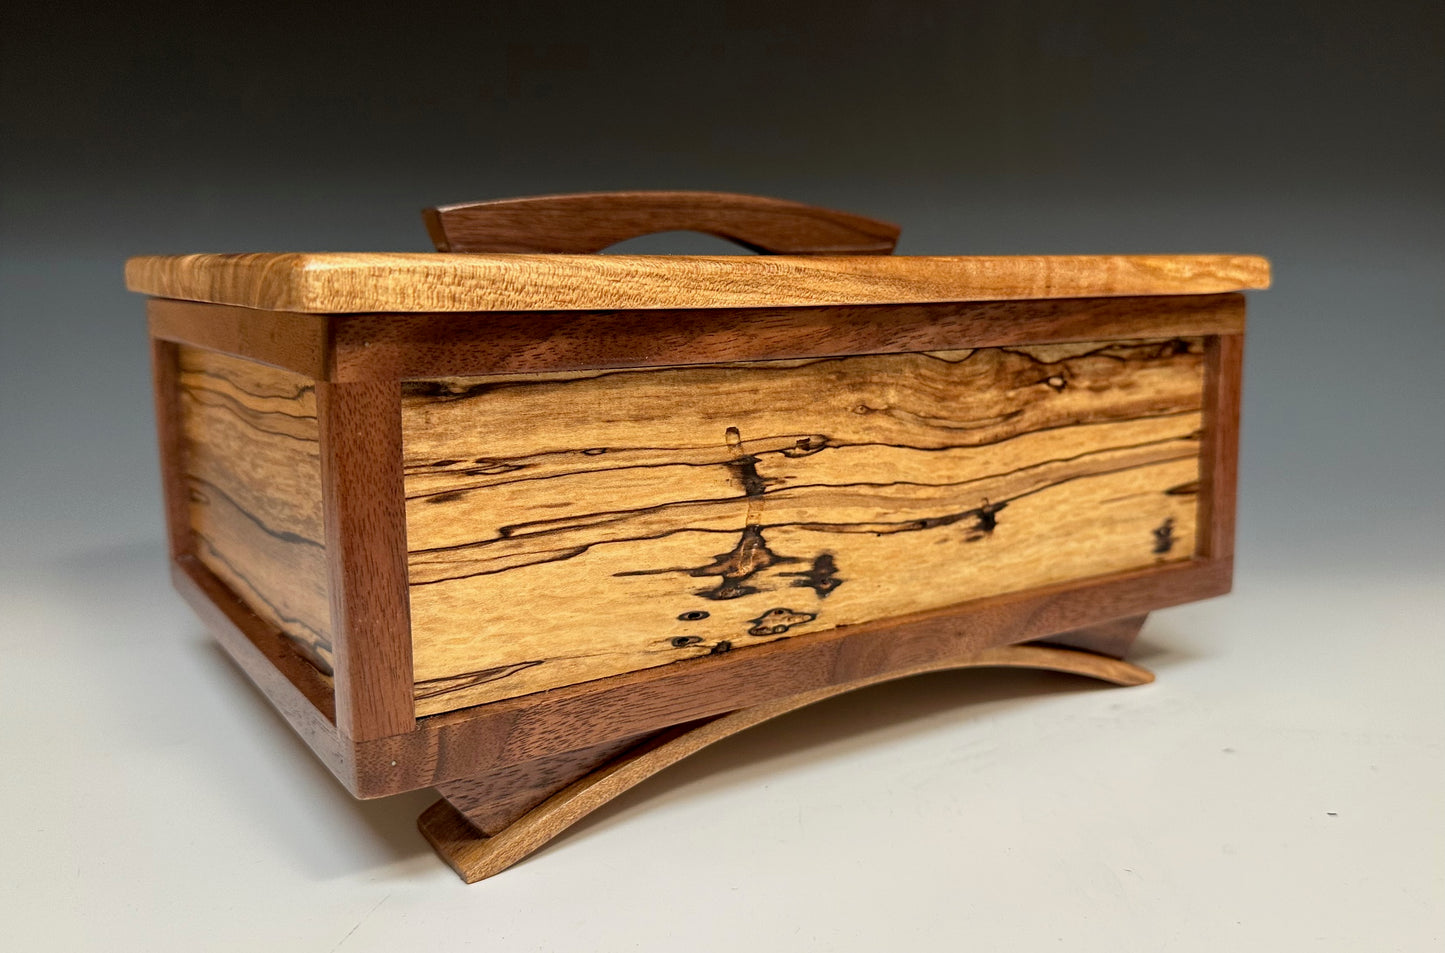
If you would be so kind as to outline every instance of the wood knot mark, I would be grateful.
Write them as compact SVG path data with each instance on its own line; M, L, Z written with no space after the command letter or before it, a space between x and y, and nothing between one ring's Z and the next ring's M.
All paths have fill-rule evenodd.
M791 627L813 621L817 617L817 613L800 612L784 606L770 610L757 618L750 620L752 627L748 629L748 634L754 636L780 635L786 633Z
M781 576L796 577L792 586L812 589L820 598L824 598L842 584L845 580L837 576L837 568L832 554L824 553L814 558L811 568L805 572L780 573Z
M1172 549L1175 541L1174 534L1174 519L1170 517L1152 531L1154 541L1152 550L1155 555L1167 555Z

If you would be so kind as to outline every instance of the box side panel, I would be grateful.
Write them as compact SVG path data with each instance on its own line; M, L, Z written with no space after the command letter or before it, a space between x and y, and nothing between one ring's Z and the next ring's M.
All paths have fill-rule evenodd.
M291 372L195 348L179 348L179 379L183 474L196 557L262 618L282 632L308 660L329 675L333 666L330 609L323 522L316 398L313 380Z
M1195 555L1205 344L1199 337L679 367L420 381L405 385L402 404L410 588L417 714L431 714L697 657L1022 590L1187 559Z

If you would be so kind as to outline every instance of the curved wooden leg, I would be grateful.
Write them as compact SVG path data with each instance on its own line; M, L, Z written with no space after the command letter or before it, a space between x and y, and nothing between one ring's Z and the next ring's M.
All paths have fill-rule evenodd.
M1099 654L1043 644L998 647L961 660L941 662L809 692L669 729L654 736L622 740L525 764L439 786L443 799L428 808L419 819L420 832L468 884L488 878L532 853L575 822L652 775L715 742L763 722L830 697L873 684L932 671L989 666L1047 669L1088 676L1123 686L1152 682L1153 675L1141 667Z
M1061 633L1042 640L1039 644L1055 645L1080 649L1121 659L1126 655L1148 617L1148 613L1140 615L1121 618L1112 621Z

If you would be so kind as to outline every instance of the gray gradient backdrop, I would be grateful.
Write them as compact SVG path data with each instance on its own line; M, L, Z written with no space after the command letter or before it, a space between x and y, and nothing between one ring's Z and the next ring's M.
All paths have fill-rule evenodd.
M1384 618L1400 585L1431 606L1417 640L1439 640L1445 514L1445 6L1433 2L1040 3L882 3L470 4L438 14L395 2L328 15L310 4L237 6L8 4L0 18L0 185L0 597L46 625L96 579L90 597L172 605L164 575L142 300L123 291L121 265L129 254L264 250L426 250L422 205L525 194L620 188L705 188L778 195L900 222L900 253L1246 252L1272 258L1276 287L1250 297L1237 573L1241 590L1292 585L1370 604L1362 618ZM643 250L714 251L711 239L665 236L633 244ZM0 639L9 678L19 678L30 651L14 630ZM118 584L103 571L120 563L143 567Z

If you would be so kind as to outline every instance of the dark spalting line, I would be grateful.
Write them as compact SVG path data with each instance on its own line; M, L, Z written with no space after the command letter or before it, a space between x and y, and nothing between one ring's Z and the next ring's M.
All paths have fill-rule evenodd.
M1019 418L1025 413L1025 409L1021 408L991 417L974 419L963 421L950 421L943 418L922 415L892 407L873 407L866 404L860 404L853 408L853 413L860 416L882 414L912 423L921 423L930 428L947 432L974 431L992 428ZM991 443L986 440L978 446L987 446Z
M506 678L533 667L544 664L546 660L529 660L461 674L416 682L414 689L414 699L423 700Z
M1016 345L977 349L1010 354L1027 359L1036 364L1049 367L1083 358L1098 357L1124 363L1138 361L1165 360L1190 354L1202 355L1204 351L1202 339L1191 340L1183 336L1164 340L1136 339L1125 341L1113 341L1091 350L1071 354L1056 361L1044 361ZM1040 345L1048 348L1067 346L1069 342Z
M825 552L815 557L811 568L805 572L779 573L784 577L797 577L791 586L812 589L820 599L825 598L846 580L838 576L833 554Z
M1067 376L1071 373L1068 363L1080 361L1092 357L1103 357L1125 364L1164 361L1187 354L1202 355L1202 349L1183 339L1174 339L1161 344L1138 342L1112 342L1089 351L1069 355L1053 362L1042 361L1032 355L1011 348L983 349L1014 355L1042 368L1052 371L1062 366L1063 374L1053 373L1034 382L1047 387L1060 392L1067 386ZM998 425L1021 414L1021 409L983 420L967 421L951 421L914 415L904 415L911 419L925 422L930 426L951 432L976 430ZM474 385L483 392L497 387L512 386L530 387L548 384L563 385L588 381L614 374L628 374L643 371L650 373L667 373L667 368L647 368L643 369L620 369L602 374L573 378L536 381L517 381ZM482 475L498 472L492 468L501 467L501 473L509 466L506 462L484 457L475 462L489 464L483 469L467 468L451 472L464 476ZM465 398L465 391L455 392L443 381L418 381L407 383L422 389L439 388L452 400ZM780 370L795 370L806 365L856 360L857 356L823 359L800 364L781 362L785 367L761 367L757 369L773 372ZM1026 433L1047 431L1056 427L1049 426L972 444L959 444L958 446L990 446ZM857 414L890 413L896 416L902 413L896 409L872 407L862 403L854 409ZM434 472L441 464L408 464L407 472ZM542 458L577 451L549 451L515 458L519 460ZM963 361L949 361L923 351L920 356L953 364ZM620 448L593 448L582 452L590 455ZM1156 416L1171 416L1165 413L1137 415L1127 419L1143 419ZM1090 423L1074 421L1055 426L1076 426ZM549 479L567 474L539 477L526 477L521 479ZM644 465L640 466L695 465L685 463ZM681 448L626 448L634 450L645 449L675 450ZM673 368L673 370L697 371L697 367ZM753 364L743 363L737 367L752 368ZM526 464L511 464L517 468L525 468ZM717 367L726 367L734 365L711 365ZM917 448L933 450L949 448ZM812 447L812 453L822 447ZM783 451L794 456L796 452ZM970 358L978 352L970 352ZM497 483L481 484L491 486Z
M276 416L298 421L316 421L315 413L293 413L280 408L265 408L253 406L242 401L226 390L188 384L183 384L185 392L193 396L204 395L214 398L221 403L256 416ZM293 397L282 395L267 395L255 394L237 386L235 389L260 401L271 402L298 401L300 395Z
M1006 478L1055 464L1076 462L1100 454L1158 446L1186 439L1182 437L1166 437L1158 440L1104 447L1066 457L1052 458L999 474L988 474L962 481L946 483L926 483L917 481L863 482L844 484L800 484L775 491L795 494L805 490L828 489L887 489L897 487L917 487L929 489L965 488L971 484ZM464 551L509 539L537 538L577 529L578 517L572 517L569 524L550 528L530 529L560 522L556 520L537 520L497 527L497 536L484 540L409 550L411 555ZM643 514L679 507L728 503L746 497L675 500L643 507L585 514L585 526L596 527L625 522ZM1099 471L1085 476L1103 475L1195 457L1198 452L1188 452L1153 463ZM1080 477L1070 477L1011 498L1019 499ZM620 538L618 542L662 538L658 536ZM960 514L953 514L952 522L964 517ZM769 524L766 528L794 524ZM1006 500L998 505L1000 509L1010 501ZM910 449L896 445L885 445L901 449Z
M1194 496L1198 495L1200 487L1200 482L1196 480L1168 488L1165 492L1166 495L1173 496Z
M224 490L215 484L193 474L187 474L188 482L210 490L223 499L234 509L266 535L285 543L309 546L324 550L324 544L320 542L290 531L274 529L239 503ZM205 504L209 502L204 495L193 485L191 489L191 500Z
M1152 531L1154 540L1153 553L1157 555L1167 555L1172 549L1175 541L1174 534L1174 521L1171 517L1165 519L1163 523Z
M226 567L233 576L243 584L256 601L267 607L282 626L279 630L281 635L295 644L300 654L325 675L334 676L333 666L322 653L330 654L334 651L329 637L300 619L288 615L272 602L250 578L225 557L213 541L199 532L194 532L196 539L204 544L208 555ZM293 626L311 635L309 640L296 632L290 631L284 626Z
M960 365L975 359L982 352L1007 353L1045 367L1092 357L1100 357L1122 362L1157 360L1189 354L1203 354L1202 344L1197 345L1185 338L1174 338L1158 343L1147 338L1104 342L1094 349L1070 354L1054 362L1044 361L1016 347L997 347L958 349L965 352L961 358L949 358L936 351L901 352L887 355L847 355L809 359L785 359L715 363L695 365L668 365L611 369L581 373L574 376L531 379L487 380L465 385L454 383L465 378L402 381L402 396L437 402L453 402L511 389L574 383L639 373L654 374L740 369L771 374L786 373L807 367L856 361L861 358L902 356L917 357L952 365Z
M943 453L963 449L980 449L996 447L1020 438L1060 430L1076 430L1080 428L1111 426L1127 422L1168 419L1200 413L1200 404L1195 404L1183 409L1088 421L1069 421L1022 431L991 440L974 442L965 441L937 446L915 446L876 442L839 442L825 435L807 435L797 440L819 440L822 444L801 453L794 448L756 451L755 455L760 458L780 453L788 457L808 456L826 450L853 448L879 448L904 449L917 453ZM717 466L724 459L699 461L671 460L662 463L628 464L485 482L465 486L408 495L407 500L424 500L436 495L446 496L449 502L472 492L524 483L564 479L603 473L676 467L703 468ZM693 445L674 447L637 447L611 448L610 453L676 452L691 453L710 447ZM521 460L572 455L579 451L565 450L546 452L512 458ZM435 471L432 464L412 464L407 466L408 475ZM785 434L756 438L762 441L795 436ZM508 472L532 468L533 463L511 467ZM1202 433L1197 432L1177 439L1202 439ZM442 471L460 475L476 475L468 470ZM592 456L590 451L579 452Z
M291 394L279 393L259 393L248 389L232 378L213 370L193 369L182 368L182 377L201 377L224 382L237 391L260 400L298 400L304 395L314 392L314 384L299 385ZM306 419L309 415L300 415L298 419ZM268 366L267 370L276 370ZM282 371L280 373L295 373Z
M505 679L530 669L553 662L592 657L580 655L522 661L454 675L422 680L415 683L414 698L420 700L434 697ZM703 646L702 636L680 636L665 639L666 648L650 650L652 653L675 657L674 649L704 647L708 649L708 654L721 654L730 650L732 646L731 642L723 641L711 646Z
M310 437L262 427L252 418L281 417L290 420L316 422L317 418L311 414L292 414L279 410L263 410L251 407L220 391L191 387L185 387L183 393L198 404L227 412L251 429L267 434L310 443L318 443L318 438ZM286 398L258 398L280 400Z
M200 398L201 391L191 390L185 392L187 397L196 403L225 412L250 429L259 433L314 445L319 443L318 437L294 434L261 426L251 418L269 416L272 412L257 412L249 410L242 405L233 405L223 402L211 402ZM297 420L316 421L314 417L289 415L278 413L274 415Z
M889 522L842 523L795 522L767 524L763 529L773 529L786 527L816 532L882 534L917 531L951 524L970 517L979 518L982 506L931 518ZM683 526L651 534L603 540L565 549L522 565L492 570L484 570L425 580L411 580L410 586L424 586L501 573L575 557L586 552L596 545L655 540L686 532L732 533L737 531ZM996 512L1014 501L1076 481L1144 469L1194 458L1197 454L1189 453L1151 462L1069 477L988 505ZM633 571L616 575L641 575L674 572L693 572L690 567L674 567L666 569ZM490 544L493 540L420 551L425 552L460 551ZM556 531L544 531L532 535L543 536ZM974 530L982 532L979 525Z
M861 533L873 535L889 535L897 533L922 531L952 525L967 519L974 519L975 523L965 538L965 542L976 542L992 534L998 523L996 514L1009 505L1009 501L990 503L986 501L981 506L939 516L900 521L883 521L863 523L829 523L809 522L788 524L796 528L818 532L851 533ZM1051 488L1082 477L1076 477L1056 482L1043 489ZM1036 490L1011 498L1015 500L1040 491ZM1123 472L1131 468L1110 472ZM1103 474L1090 474L1091 477Z
M478 489L486 489L526 482L535 482L580 475L673 467L710 467L726 461L724 457L717 460L689 461L682 460L645 464L625 464L537 476L526 476L511 480L492 481L447 490L407 495L408 500L425 499L429 502L441 502L431 498L436 494L451 499L458 495ZM446 474L456 476L498 475L533 468L535 463L508 463L495 458L479 458L475 462L486 466L445 469L462 461L441 461L406 464L403 471L409 476ZM574 450L547 451L510 458L515 461L575 455L598 456L609 452L646 453L653 452L686 453L712 449L712 445L699 446L595 448L580 451ZM771 450L757 451L756 456L780 453L785 457L800 458L814 454L829 446L829 437L818 434L811 434L796 438L794 446ZM762 438L766 440L786 439L795 435L779 435ZM871 444L837 444L837 446L867 446ZM923 448L929 450L949 448Z

